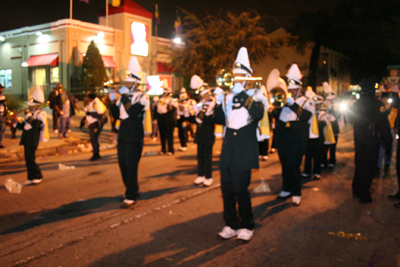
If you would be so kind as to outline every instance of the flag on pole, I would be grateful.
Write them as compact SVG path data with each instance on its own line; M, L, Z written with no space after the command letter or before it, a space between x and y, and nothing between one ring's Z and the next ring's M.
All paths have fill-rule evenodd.
M177 10L177 15L176 20L174 24L175 32L176 30L176 35L180 34L182 30L182 25L180 17L178 12Z
M155 13L156 23L159 24L160 24L160 21L158 9L158 4L155 4Z
M79 0L82 1L88 4L89 2L89 0Z
M109 4L110 4L114 7L119 7L121 4L121 0L108 0ZM86 0L88 1L90 0Z

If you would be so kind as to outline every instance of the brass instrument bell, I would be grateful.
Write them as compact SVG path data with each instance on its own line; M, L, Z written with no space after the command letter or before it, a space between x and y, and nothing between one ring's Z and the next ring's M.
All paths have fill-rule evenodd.
M235 83L244 81L248 82L252 82L252 84L249 88L257 88L261 87L262 77L236 77L232 72L225 69L221 69L217 74L216 79L216 84L220 87L225 88L232 89Z
M283 108L285 105L286 104L288 95L287 94L283 89L279 87L276 87L272 89L271 88L270 95L271 93L270 102L275 108Z

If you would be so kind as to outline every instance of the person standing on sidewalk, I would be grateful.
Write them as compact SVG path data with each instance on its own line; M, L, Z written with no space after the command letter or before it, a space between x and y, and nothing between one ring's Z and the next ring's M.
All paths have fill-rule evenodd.
M3 141L5 134L6 127L7 123L7 105L5 100L4 91L4 87L1 83L0 86L0 149L3 148L4 148Z
M100 148L98 138L107 119L105 115L106 107L100 100L97 96L95 92L88 91L87 95L89 99L89 102L86 108L86 120L88 125L90 140L93 150L93 155L91 161L97 160L102 158L99 153Z
M48 99L49 105L49 106L52 110L53 129L54 134L55 133L58 133L58 125L59 113L55 108L55 106L56 104L54 100L59 93L59 90L63 88L63 84L59 83L57 85L49 95Z
M30 100L28 101L29 109L25 114L24 121L22 122L16 122L16 127L21 130L23 130L21 137L20 145L24 145L24 153L28 176L28 181L24 183L27 185L34 184L38 184L42 182L43 176L40 169L39 165L35 162L35 154L40 141L47 141L45 137L45 133L47 121L46 112L40 109L40 105L44 103L45 100L43 90L38 86L32 95Z
M76 101L74 96L71 94L67 94L65 90L61 88L60 90L59 88L59 93L54 99L55 105L54 103L54 108L57 112L59 115L60 120L59 123L59 138L64 138L68 137L68 133L70 129L71 123L71 117L75 115L75 108L79 113L79 108Z
M258 143L256 133L258 122L263 117L264 111L264 103L268 104L268 101L262 90L245 89L246 82L237 81L234 85L231 91L226 96L222 89L218 88L214 90L217 105L215 109L215 122L226 126L225 136L223 141L219 167L221 174L221 187L224 208L223 217L226 225L218 235L219 239L229 239L237 236L237 239L246 242L250 241L253 235L254 223L250 194L248 188L251 181L251 169L259 169L258 148ZM242 46L239 51L232 70L236 77L251 77L253 70L251 69L247 49Z
M376 172L376 167L378 163L380 144L382 143L386 151L390 151L391 147L392 139L389 122L386 109L383 103L379 100L375 98L375 87L377 83L377 78L372 76L363 81L358 85L361 87L360 99L355 102L351 111L351 122L353 122L355 150L355 171L352 184L353 198L358 198L360 203L371 203L372 199L369 189Z

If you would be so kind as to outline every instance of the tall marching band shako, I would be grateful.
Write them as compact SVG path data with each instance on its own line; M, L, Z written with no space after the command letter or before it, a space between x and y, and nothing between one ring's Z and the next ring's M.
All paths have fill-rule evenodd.
M293 98L296 99L300 94L300 90L302 86L301 78L303 77L297 64L292 64L292 65L288 71L286 76L288 80L287 82L288 86L289 87L287 87L289 91L293 91L297 90L297 92L295 96L293 93Z

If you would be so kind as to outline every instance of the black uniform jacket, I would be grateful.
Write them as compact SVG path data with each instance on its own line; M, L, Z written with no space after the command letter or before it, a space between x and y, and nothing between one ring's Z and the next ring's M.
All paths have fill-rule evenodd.
M121 103L127 109L126 111L129 117L121 121L118 137L118 143L126 143L139 142L143 142L144 134L143 120L144 116L144 109L143 111L144 106L139 103L140 102L131 105L131 99L129 99L128 95L125 94L121 96Z
M194 142L200 144L207 145L211 145L213 144L215 140L214 129L214 114L212 114L208 116L205 115L204 111L202 111L196 116L201 118L202 122L201 124L198 124L195 136L195 138Z
M25 130L24 127L24 123L17 123L17 128L23 131L21 136L20 145L36 147L39 145L40 131L41 131L43 126L43 122L37 119L34 119L32 115L26 122L28 123L33 127L29 130Z
M303 109L295 102L292 106L287 106L294 112L298 114L298 120L294 121L284 122L279 119L280 114L282 110L276 108L272 111L271 115L276 119L276 125L274 137L277 142L307 142L309 138L309 127L310 127L308 122L312 114L310 111Z
M264 116L264 105L260 102L253 101L253 99L246 94L247 93L243 91L234 97L234 103L245 103L243 106L245 107L251 117L251 122L247 125L237 130L231 128L227 128L225 133L220 160L220 168L223 169L229 168L231 162L233 162L242 170L256 169L259 168L258 149L258 144L256 132L259 120ZM218 105L215 109L215 123L225 125L225 114L222 105ZM236 97L238 101L235 101Z

